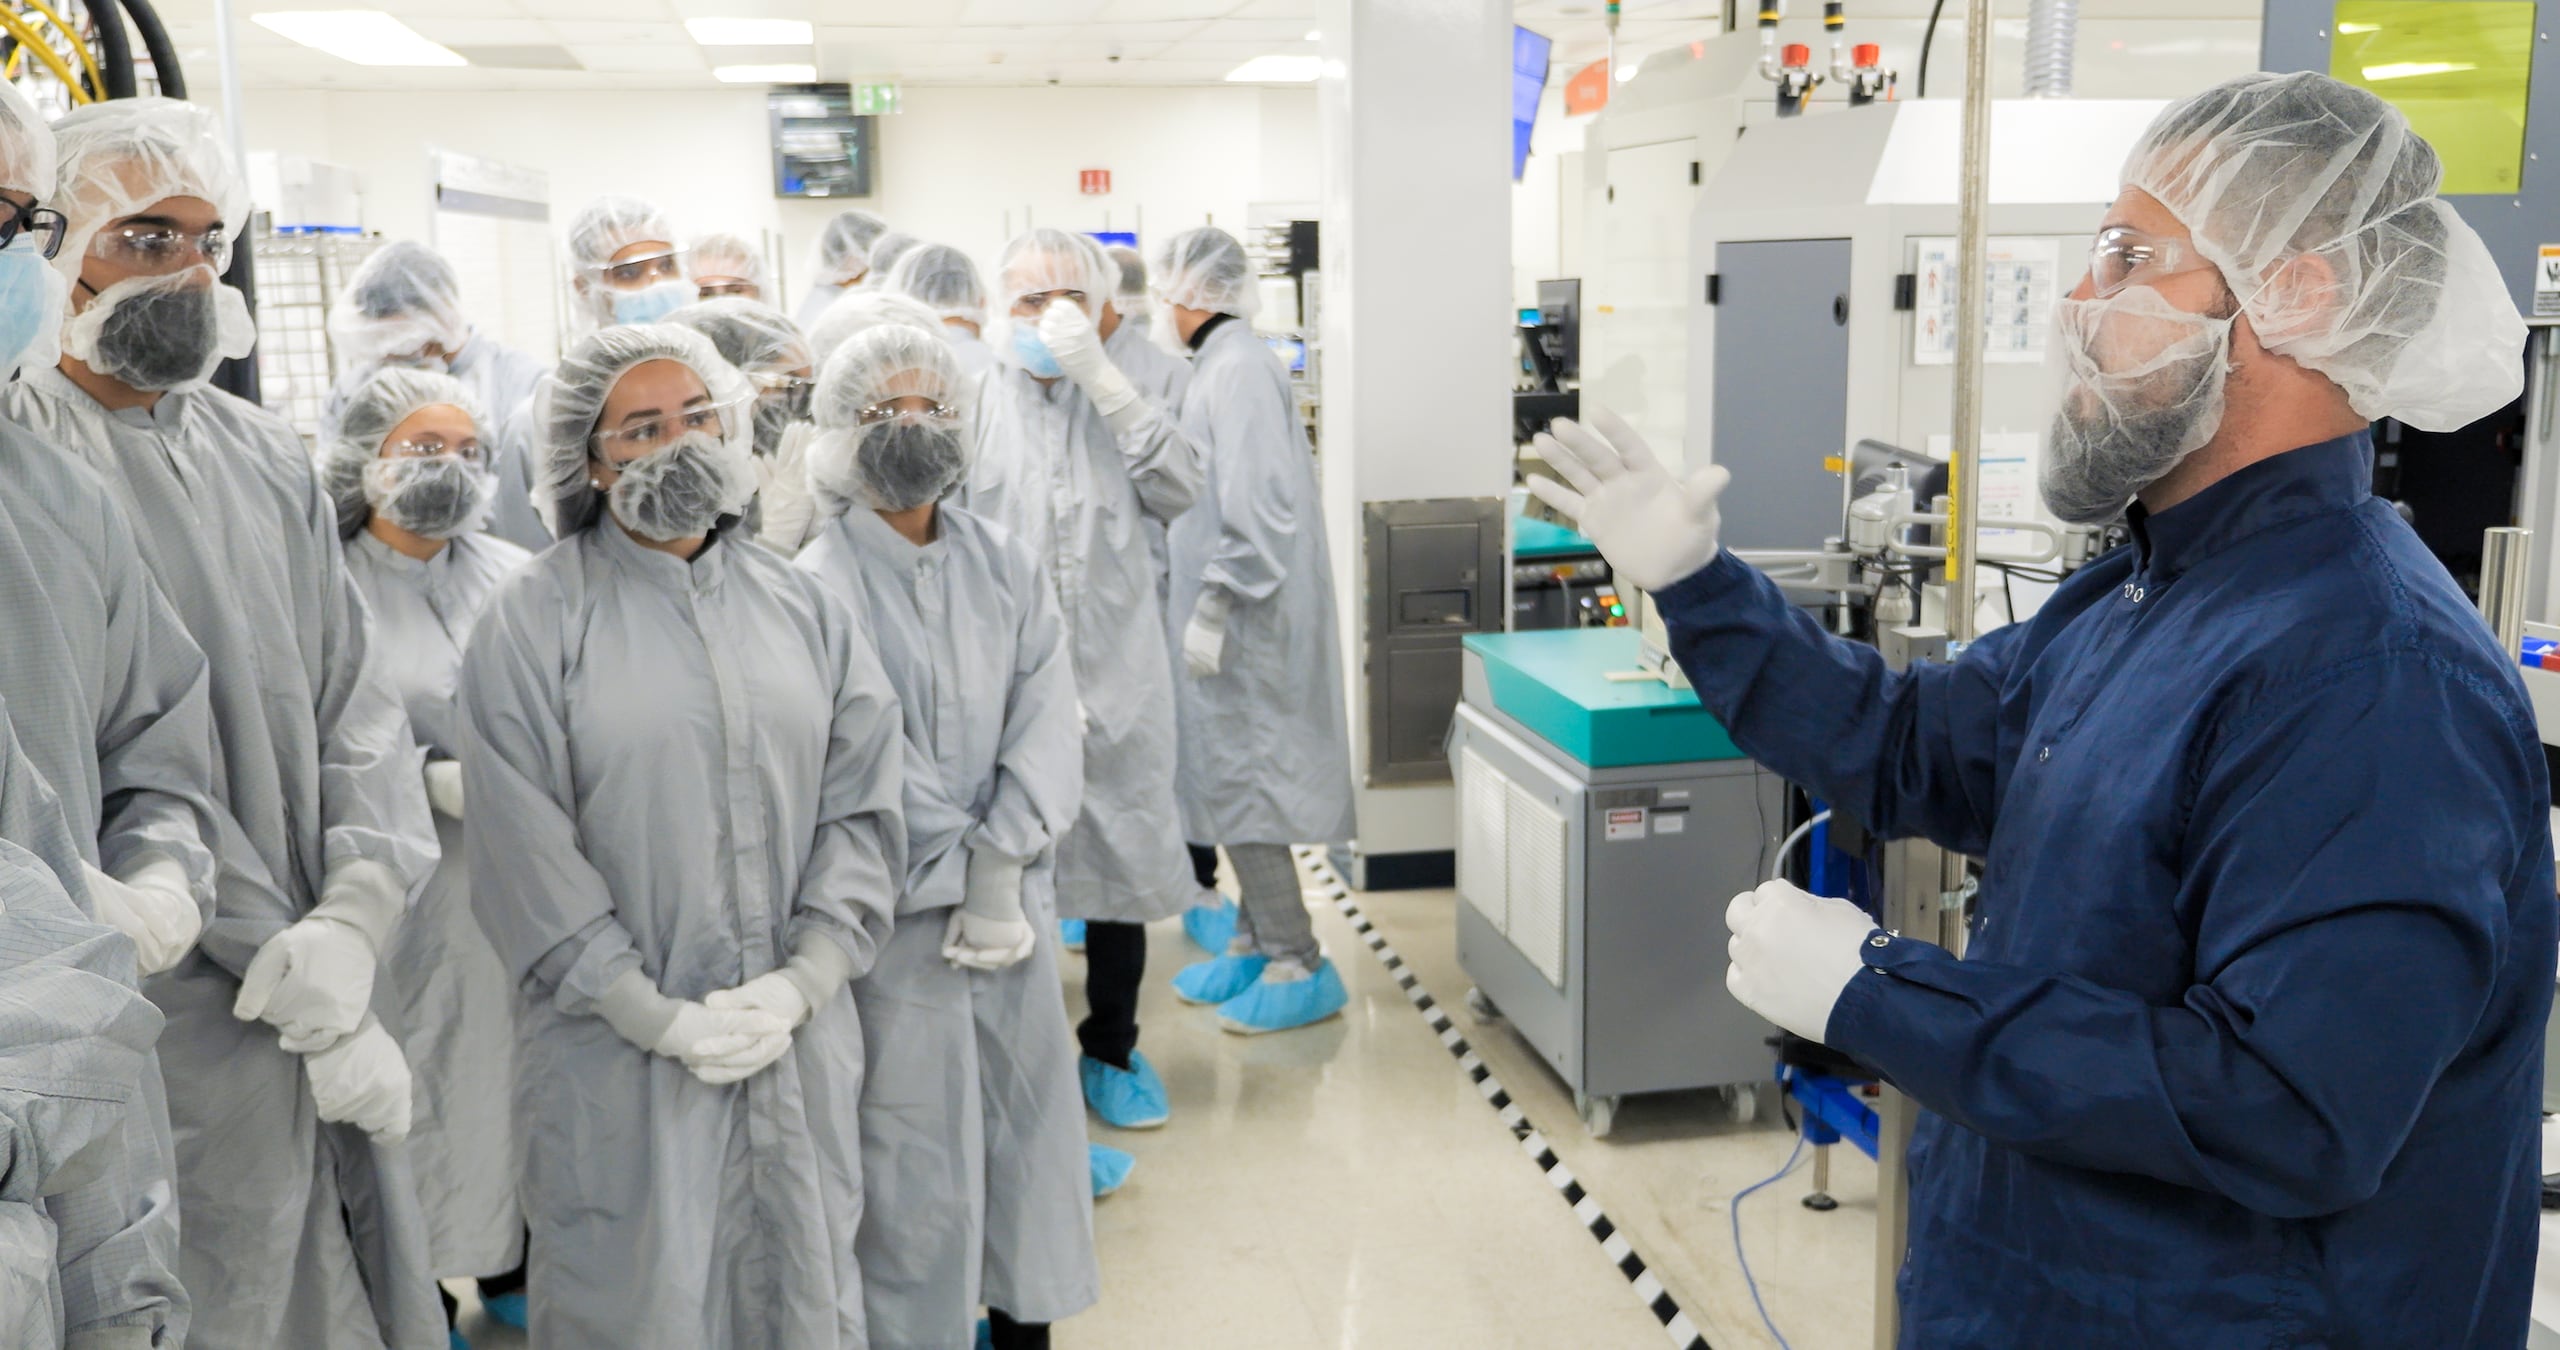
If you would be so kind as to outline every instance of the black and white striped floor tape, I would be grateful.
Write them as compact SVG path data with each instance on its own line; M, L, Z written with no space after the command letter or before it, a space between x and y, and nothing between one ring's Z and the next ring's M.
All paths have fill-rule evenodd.
M1713 1350L1708 1341L1652 1272L1648 1264L1573 1175L1467 1041L1442 1006L1362 910L1321 849L1300 848L1294 851L1301 867L1316 884L1316 892L1335 906L1385 968L1549 1183L1627 1279L1639 1299L1662 1324L1671 1345L1684 1350Z

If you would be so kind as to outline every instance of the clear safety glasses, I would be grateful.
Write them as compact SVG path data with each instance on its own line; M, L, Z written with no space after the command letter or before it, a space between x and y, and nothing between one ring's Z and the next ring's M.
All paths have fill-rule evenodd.
M625 462L652 454L690 434L698 433L718 438L727 436L728 418L746 403L744 399L721 403L708 403L595 434L591 441L596 452L608 459Z
M203 263L218 273L227 271L232 255L232 240L221 225L194 234L168 224L132 222L106 227L91 239L90 254L130 272L148 275L168 275Z
M754 299L760 296L760 288L753 282L735 278L707 276L695 278L700 298L706 300L731 297Z
M748 378L758 391L758 398L784 407L795 421L809 419L815 380L806 376L782 372L768 373L749 372Z
M2093 242L2089 259L2089 273L2095 298L2106 298L2134 284L2147 284L2210 266L2189 243L2157 237L2128 227L2113 227L2100 232Z
M482 442L475 437L452 441L437 433L423 433L412 437L386 442L382 447L380 457L387 459L422 458L452 455L473 463L483 462L485 453Z
M684 249L672 249L664 252L647 254L604 264L588 269L614 288L627 290L638 289L664 281L684 279Z
M922 408L896 406L898 399L863 407L857 414L858 425L867 427L900 420L921 423L955 423L958 419L958 410L952 406L936 401Z
M7 217L0 220L0 248L13 247L22 234L37 242L44 258L51 260L57 255L67 228L67 219L58 211L49 208L29 207L0 197L0 204L8 208Z

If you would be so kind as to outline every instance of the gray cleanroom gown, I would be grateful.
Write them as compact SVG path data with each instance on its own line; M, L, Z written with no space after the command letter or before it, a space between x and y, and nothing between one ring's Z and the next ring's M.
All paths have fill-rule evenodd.
M1084 1110L1057 967L1052 861L1057 838L1075 822L1082 777L1073 680L1055 603L1030 551L964 510L942 508L934 541L916 548L867 508L839 515L804 551L798 563L855 603L898 695L910 751L905 789L909 875L895 934L870 975L856 984L869 1051L862 1135L870 1203L859 1248L875 1350L926 1350L964 1344L980 1302L1027 1322L1055 1322L1091 1306L1098 1296ZM940 956L950 909L961 902L972 846L1027 862L1023 900L1039 945L1025 962L993 973L956 968Z
M108 411L54 368L24 372L6 394L8 412L46 442L99 470L123 509L153 577L209 661L220 811L216 910L195 954L148 986L169 1021L159 1046L177 1148L184 1284L198 1292L190 1350L263 1350L286 1345L433 1350L446 1344L405 1149L317 1119L300 1057L282 1049L273 1027L232 1017L240 976L261 945L314 908L332 865L370 859L415 886L433 870L438 850L406 719L342 556L335 510L298 435L273 414L206 387L163 395L154 407Z
M1169 527L1168 634L1177 653L1204 584L1216 584L1232 598L1219 673L1178 679L1180 785L1185 835L1192 843L1330 843L1348 840L1354 832L1348 733L1333 585L1315 467L1290 394L1287 371L1247 323L1231 319L1203 338L1181 406L1181 423L1208 459L1208 486L1197 505Z
M816 581L745 538L717 539L690 562L642 546L607 519L551 548L498 589L464 654L461 701L473 905L518 986L518 1107L526 1132L532 1341L549 1347L675 1345L712 1350L861 1350L866 1341L855 1241L863 1205L857 1119L863 1072L862 1027L849 994L824 1001L782 1059L739 1085L706 1086L680 1062L635 1048L596 1013L596 1000L619 976L638 968L668 997L695 1001L778 968L806 934L839 943L863 973L888 936L906 851L900 805L903 748L894 693L848 607Z
M471 910L464 821L436 814L442 860L396 936L383 975L396 986L404 1032L402 1043L415 1078L409 1150L428 1227L432 1267L439 1277L498 1275L522 1261L523 1222L516 1191L524 1149L513 1119L513 982ZM455 703L462 653L475 619L501 582L529 559L528 552L490 534L461 535L427 561L410 558L365 532L346 543L348 566L372 611L376 640L398 686L416 738L429 760L458 758L462 739Z
M1058 848L1056 895L1062 917L1143 923L1180 913L1195 890L1174 798L1175 752L1170 657L1163 643L1164 613L1141 519L1171 520L1190 506L1203 480L1199 453L1167 410L1152 404L1126 437L1118 437L1071 379L1043 383L1010 364L987 377L976 406L975 462L958 504L1019 538L1040 560L1061 606L1085 722L1085 789L1080 820Z

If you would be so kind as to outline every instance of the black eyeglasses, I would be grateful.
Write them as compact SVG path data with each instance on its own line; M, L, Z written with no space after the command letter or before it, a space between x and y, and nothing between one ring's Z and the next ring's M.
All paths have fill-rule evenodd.
M11 246L22 231L30 231L40 240L43 257L51 261L57 254L67 230L67 219L58 210L30 207L1 197L0 202L9 208L6 220L0 220L0 248Z

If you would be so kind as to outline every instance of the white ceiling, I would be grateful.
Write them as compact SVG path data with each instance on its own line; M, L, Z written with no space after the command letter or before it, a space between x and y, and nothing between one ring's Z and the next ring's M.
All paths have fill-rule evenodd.
M885 78L911 85L1192 85L1221 83L1226 72L1258 54L1315 53L1318 0L248 0L235 6L244 86L265 88L558 89L710 87L712 65L814 60L822 80ZM365 68L293 44L246 20L257 11L381 7L436 41L455 47L565 48L583 70ZM1625 0L1618 42L1622 62L1634 63L1650 52L1714 35L1722 27L1723 0ZM1600 0L1515 0L1515 20L1554 39L1553 81L1608 53ZM814 48L702 48L690 41L681 20L701 16L800 18L815 24ZM195 82L211 86L216 52L212 0L158 0ZM2164 8L2215 18L2257 13L2259 0L2082 0L2084 17L2161 17ZM1931 0L1849 0L1849 18L1924 18ZM1793 0L1791 15L1817 15L1813 0ZM2023 13L2027 0L1997 0L2002 14ZM1741 0L1747 26L1754 4Z

